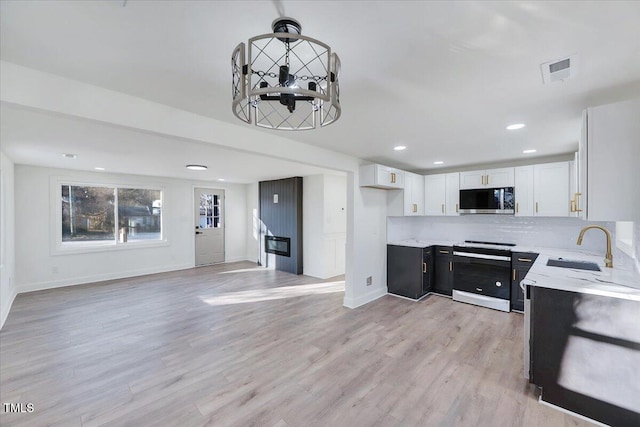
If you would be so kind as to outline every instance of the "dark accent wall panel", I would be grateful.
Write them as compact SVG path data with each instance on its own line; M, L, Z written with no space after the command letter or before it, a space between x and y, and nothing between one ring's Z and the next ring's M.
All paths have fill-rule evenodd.
M284 179L259 182L259 215L261 220L270 234L281 237L287 237L291 239L291 257L276 255L276 269L295 274L302 274L303 270L302 237L302 187L303 181L302 176ZM274 194L278 194L278 203L274 203ZM264 246L264 236L260 236L262 246Z

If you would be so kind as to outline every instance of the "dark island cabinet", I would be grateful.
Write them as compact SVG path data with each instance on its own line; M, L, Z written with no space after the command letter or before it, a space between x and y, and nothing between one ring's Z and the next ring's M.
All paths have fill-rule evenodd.
M433 292L444 295L452 296L453 280L453 248L448 246L434 246L434 267L435 271L434 275Z
M387 245L387 282L388 292L394 294L413 299L418 299L430 292L433 280L433 251L432 247L423 248L392 245Z
M537 258L538 254L530 252L512 252L512 266L511 289L511 310L524 311L524 298L525 300L524 292L520 286L520 283L524 278Z

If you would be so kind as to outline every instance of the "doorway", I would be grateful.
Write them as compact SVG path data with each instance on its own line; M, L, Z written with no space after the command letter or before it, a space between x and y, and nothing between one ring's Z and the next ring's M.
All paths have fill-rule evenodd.
M225 222L224 213L224 190L220 190L203 188L194 188L195 214L195 267L202 266L223 262L225 257L224 236L224 226Z

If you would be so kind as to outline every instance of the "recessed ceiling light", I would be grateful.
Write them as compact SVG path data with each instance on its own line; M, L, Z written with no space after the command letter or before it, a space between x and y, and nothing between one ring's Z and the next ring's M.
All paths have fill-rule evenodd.
M199 171L207 170L208 169L207 166L203 165L191 164L186 166L187 169Z
M70 159L76 159L78 157L77 154L69 153L62 153L62 157Z
M506 129L509 130L516 130L521 129L525 127L525 124L519 123L515 124L512 124L507 126Z
M394 147L394 150L399 151L405 150L407 147L403 145L399 145Z
M443 161L434 161L433 164L436 165L440 165L444 163Z
M527 149L529 150L524 150L523 153L526 154L534 153L538 150L534 149Z
M96 167L94 169L99 171L103 171L106 169L103 167Z
M226 180L223 178L219 178L218 181L223 182Z

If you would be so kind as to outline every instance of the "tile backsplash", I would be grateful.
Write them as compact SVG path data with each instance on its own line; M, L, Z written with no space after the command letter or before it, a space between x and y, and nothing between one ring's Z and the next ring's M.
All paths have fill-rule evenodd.
M538 247L547 247L567 249L579 249L597 253L604 253L606 241L604 233L597 230L590 230L585 235L581 248L575 244L580 231L585 225L596 224L601 225L610 230L615 240L615 222L591 222L573 218L557 218L523 217L492 215L465 215L467 216L437 217L424 216L420 217L387 217L387 241L397 241L409 239L424 240L441 240L454 241L475 240L510 243Z

